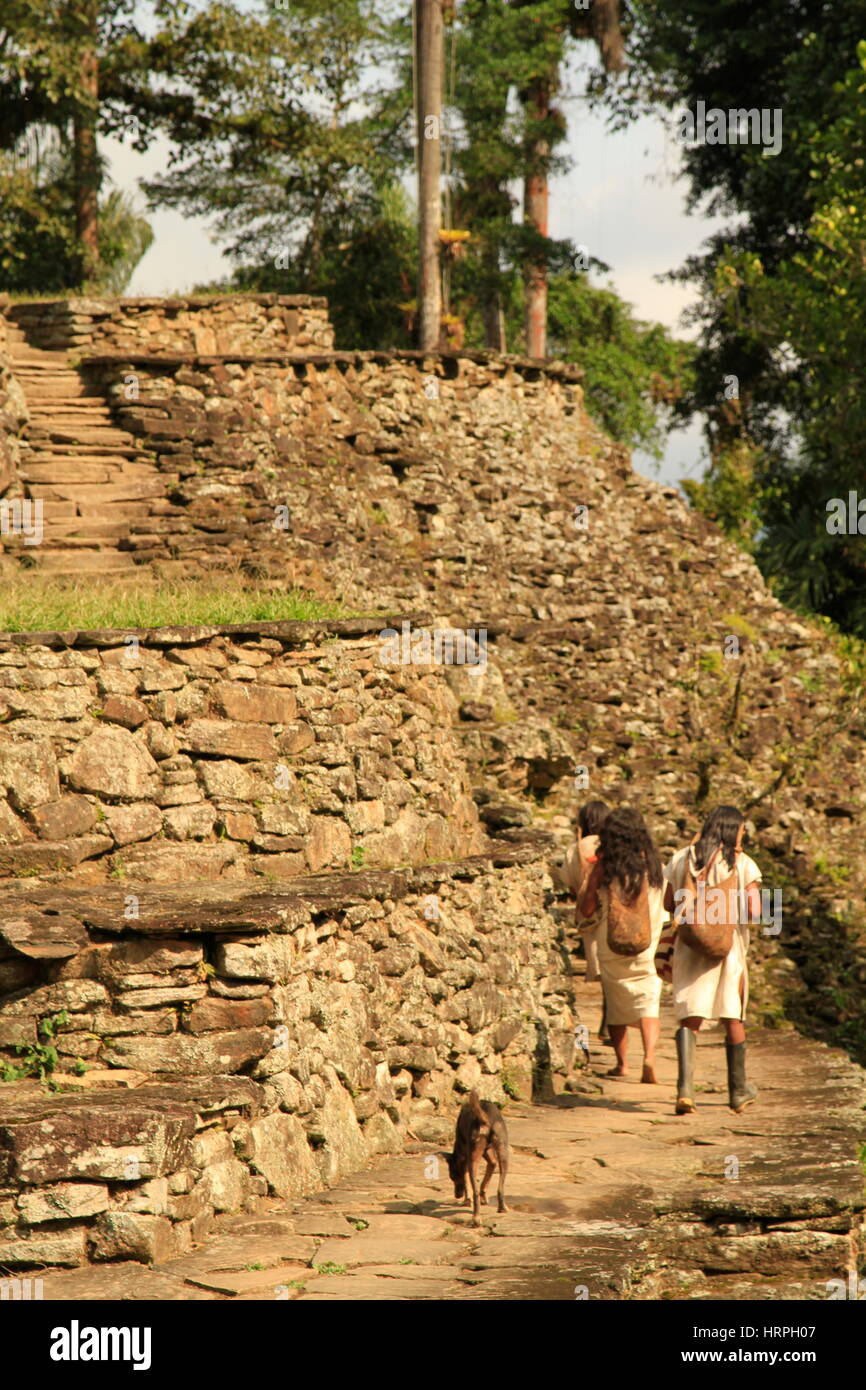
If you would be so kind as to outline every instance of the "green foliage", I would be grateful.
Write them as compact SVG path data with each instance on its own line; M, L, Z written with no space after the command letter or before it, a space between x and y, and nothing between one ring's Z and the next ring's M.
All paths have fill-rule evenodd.
M746 638L753 642L758 642L760 634L750 621L740 614L736 613L725 613L721 620L727 631Z
M214 216L217 235L227 242L230 256L241 264L289 269L308 287L323 271L326 252L332 256L348 226L371 224L376 191L393 180L400 142L393 120L381 116L385 93L376 77L384 60L389 11L367 0L292 0L292 6L249 14L215 0L201 14L168 22L156 42L158 71L186 93L166 119L166 132L175 146L168 172L144 185L155 204ZM335 244L332 235L335 227L342 229Z
M551 151L546 171L559 173L567 166L554 152L565 136L565 121L555 108L544 122L533 121L520 96L526 96L533 82L544 76L556 87L556 73L565 54L564 6L557 0L515 5L508 0L464 0L458 10L453 67L455 78L449 97L451 176L448 197L454 225L471 231L466 258L455 267L455 297L464 318L475 312L483 321L492 303L506 309L513 301L522 261L527 252L542 260L567 259L568 247L541 238L513 219L517 204L513 185L525 175L533 143L544 136Z
M550 275L548 302L548 355L580 365L584 371L584 399L587 410L611 437L629 447L638 447L660 459L666 435L678 418L680 400L690 387L692 346L671 336L662 326L641 321L613 289L591 285L586 275L567 270ZM505 302L506 336L512 351L523 350L523 285L515 275ZM468 347L484 346L484 323L478 308L470 308L466 322Z
M813 0L769 0L756 11L733 0L710 7L695 0L635 0L629 84L607 95L617 121L625 121L648 103L660 100L671 109L693 109L699 99L708 107L781 109L783 120L782 150L767 158L759 145L701 144L683 151L691 186L690 205L715 214L739 214L738 221L710 239L706 252L690 259L674 277L697 284L701 297L692 319L703 326L687 407L708 412L711 466L703 482L685 484L690 500L753 554L783 601L804 612L820 612L851 633L866 635L866 544L860 534L828 535L826 503L863 484L860 452L866 418L866 282L863 275L866 221L866 7L861 4L828 7ZM738 391L730 400L722 388L729 374L737 377Z
M115 189L99 200L105 174L95 143L98 134L125 137L143 150L154 136L168 95L154 88L147 41L136 24L148 7L155 19L183 7L183 0L150 0L149 5L124 0L4 0L0 52L0 287L19 293L45 293L86 287L114 292L123 287L150 241L150 230L125 195ZM79 240L79 213L89 227L92 196L106 225L98 230L98 263L93 267L83 240ZM89 71L95 71L98 96L94 97Z
M742 331L775 347L778 375L796 435L783 446L759 451L742 442L742 450L751 460L747 513L761 524L754 547L759 563L782 599L801 611L821 612L853 633L866 634L866 542L859 532L838 534L828 530L828 505L834 497L848 503L848 492L863 484L859 455L866 419L863 385L866 374L866 283L862 274L866 226L866 42L858 47L861 65L834 88L841 109L835 121L809 140L814 206L800 244L768 274L759 257L727 254L717 264L717 282L724 285L729 314L735 313ZM692 496L706 510L711 500L716 510L726 475L718 468L703 494ZM736 524L729 512L720 517L729 533L736 534Z
M405 306L413 300L416 275L417 251L413 208L401 185L391 184L375 191L359 205L329 219L322 232L318 260L312 273L300 252L294 253L285 266L276 267L273 261L239 266L228 288L255 292L308 293L327 296L336 347L341 350L403 348L411 346L411 314Z
M520 1099L518 1087L511 1073L505 1070L500 1075L500 1081L504 1094L509 1098L516 1101Z
M712 458L707 472L701 480L685 479L681 485L692 505L717 523L727 535L736 541L744 550L753 551L760 524L759 489L755 476L758 451L754 445L744 438L737 438L719 447Z
M77 288L81 282L81 266L75 232L75 217L71 151L67 144L54 144L30 161L0 151L0 289L14 294L59 293ZM132 197L113 188L99 204L99 238L100 264L93 288L112 294L122 294L135 267L154 239L150 224L137 213Z
M21 1080L30 1077L36 1077L40 1082L50 1085L52 1075L58 1063L58 1053L51 1040L56 1036L57 1029L69 1023L69 1016L67 1010L62 1010L55 1015L42 1018L37 1027L38 1040L34 1043L14 1044L14 1051L23 1060L17 1065L8 1063L3 1065L2 1080L6 1082Z
M614 439L662 458L665 434L674 422L676 407L689 383L691 372L691 346L673 338L661 325L644 323L634 316L629 306L611 289L593 288L581 274L561 273L550 278L548 323L550 355L579 363L585 370L585 402L589 411Z

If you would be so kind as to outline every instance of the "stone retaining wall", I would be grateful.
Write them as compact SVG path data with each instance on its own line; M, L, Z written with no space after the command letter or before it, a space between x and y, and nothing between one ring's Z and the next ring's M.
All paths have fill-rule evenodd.
M73 349L79 352L258 353L297 351L327 351L333 347L333 330L328 322L326 299L305 295L283 296L274 294L254 295L233 294L224 296L189 296L173 298L75 298L17 303L7 310L9 318L23 329L31 345L44 349Z
M16 480L20 449L19 438L22 428L28 417L28 410L20 387L12 372L8 335L7 313L10 302L8 295L0 294L0 495L4 494Z
M191 569L240 568L260 578L288 575L292 583L322 587L324 573L338 568L342 581L369 564L371 548L390 545L395 529L402 539L407 575L427 549L436 549L442 531L437 514L448 496L440 481L427 485L432 462L446 446L468 465L480 450L580 426L582 393L578 368L470 353L436 355L367 352L326 354L265 362L246 359L93 357L82 365L91 392L108 394L116 421L153 456L166 481L163 498L143 498L131 484L128 502L118 500L130 522L122 548L132 550L136 564L153 565L162 577L188 575ZM60 515L64 493L40 489L52 514ZM409 473L411 486L397 487Z
M298 1195L328 1185L376 1153L400 1150L405 1130L443 1142L450 1131L454 1106L473 1085L492 1100L548 1094L568 1077L574 1047L570 981L558 927L546 909L550 878L529 849L511 847L491 857L393 873L322 876L264 894L246 888L140 889L139 916L129 921L127 889L17 889L6 895L2 915L8 953L32 978L0 1003L0 1043L11 1061L13 1043L35 1043L40 1019L57 1019L58 1080L82 1093L43 1095L34 1082L0 1084L0 1266L11 1268L123 1257L158 1261L183 1252L205 1235L216 1211L256 1210L257 1197Z
M271 881L325 869L415 863L458 857L478 850L485 840L451 728L457 704L439 667L381 665L379 632L391 619L342 624L360 635L339 637L340 624L253 624L247 629L180 629L0 638L0 879L64 871L96 883L122 877L157 883L258 874Z

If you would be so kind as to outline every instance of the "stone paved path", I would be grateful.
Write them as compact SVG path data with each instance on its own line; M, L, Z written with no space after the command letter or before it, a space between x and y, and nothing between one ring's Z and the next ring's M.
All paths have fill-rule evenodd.
M485 1207L483 1228L472 1229L470 1212L454 1202L445 1164L433 1142L412 1143L400 1157L382 1158L330 1190L301 1201L266 1201L260 1214L223 1218L205 1247L153 1270L130 1263L44 1273L46 1299L305 1299L322 1300L658 1298L826 1299L828 1278L845 1276L852 1263L851 1210L863 1207L863 1174L857 1163L857 1144L866 1141L864 1073L840 1054L788 1032L752 1034L750 1073L761 1089L760 1101L739 1117L727 1109L723 1036L719 1029L701 1036L698 1062L699 1108L693 1117L675 1117L673 1020L665 1014L656 1087L606 1077L613 1053L593 1040L592 1065L581 1077L584 1090L540 1104L511 1103L506 1112L513 1154L506 1216ZM593 991L581 984L583 1018L595 1019Z

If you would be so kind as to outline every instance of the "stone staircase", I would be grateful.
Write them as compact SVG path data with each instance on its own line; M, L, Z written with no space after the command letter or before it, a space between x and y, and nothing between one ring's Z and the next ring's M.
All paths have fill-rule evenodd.
M12 369L24 392L30 416L22 442L20 476L26 497L43 501L43 542L37 547L21 547L29 563L53 577L75 578L82 575L125 576L140 574L131 550L126 549L131 523L147 516L153 499L164 495L166 477L155 468L152 455L140 447L133 436L115 424L106 398L89 394L87 385L65 351L32 347L21 328L9 323L8 332Z

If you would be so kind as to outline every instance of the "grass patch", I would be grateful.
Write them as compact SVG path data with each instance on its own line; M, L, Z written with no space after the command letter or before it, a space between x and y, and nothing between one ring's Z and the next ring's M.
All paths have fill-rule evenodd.
M759 632L748 620L738 613L728 613L722 616L721 622L727 626L729 632L746 638L754 642L759 640Z
M348 617L349 613L336 602L318 599L297 590L274 594L244 587L239 581L132 586L125 584L84 585L34 577L14 587L6 586L0 594L0 631L14 632L108 628L125 629L176 626L217 625L254 621L314 621Z

